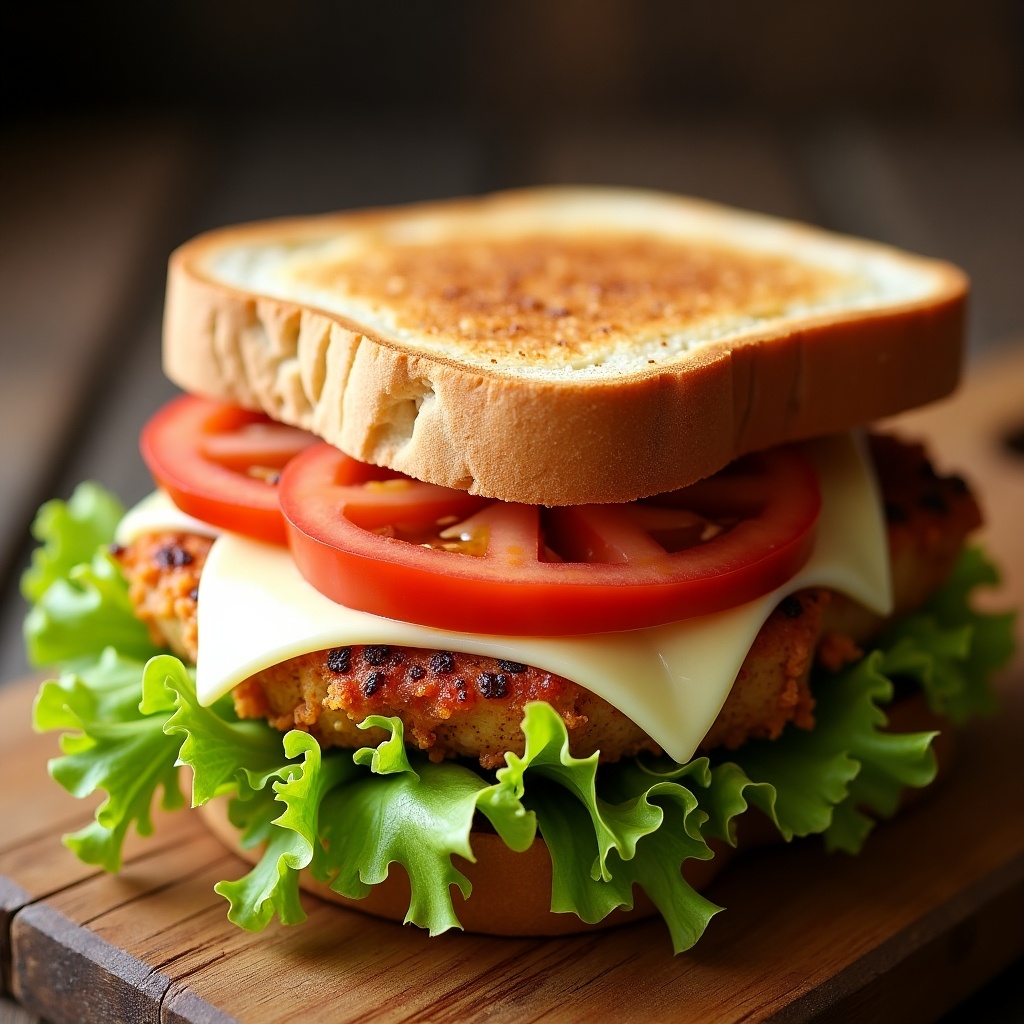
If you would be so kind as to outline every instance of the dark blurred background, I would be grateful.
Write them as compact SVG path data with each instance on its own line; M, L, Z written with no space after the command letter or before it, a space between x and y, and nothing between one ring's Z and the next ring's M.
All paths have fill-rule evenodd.
M199 230L237 220L470 193L532 183L577 182L629 184L682 191L875 238L959 262L975 281L968 359L986 359L1024 338L1024 8L1018 0L783 0L773 3L679 0L456 0L452 2L209 0L126 2L7 0L0 7L0 610L0 682L25 675L16 579L26 560L28 524L39 501L95 476L131 502L150 487L134 446L140 424L171 389L159 371L159 336L164 266L170 249ZM1007 974L982 1004L972 1004L948 1020L1019 1020L1020 999Z
M592 114L597 106L618 114L675 117L684 114L754 113L783 118L871 115L993 120L1020 117L1022 5L1011 0L889 0L786 0L757 4L729 0L716 4L666 0L548 0L363 3L253 0L130 3L10 1L4 5L3 80L10 118L115 110L241 113L279 111L439 114L478 119L495 128L549 127L569 114Z

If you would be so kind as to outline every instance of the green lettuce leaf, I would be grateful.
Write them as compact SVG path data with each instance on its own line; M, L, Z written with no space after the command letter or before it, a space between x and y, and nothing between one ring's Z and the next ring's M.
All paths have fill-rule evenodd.
M881 708L893 698L893 684L884 674L884 653L876 651L843 673L820 681L817 689L816 724L813 730L790 729L780 741L755 741L732 753L731 786L743 788L741 774L762 788L749 790L752 802L769 816L785 839L823 832L827 845L856 852L871 828L872 819L862 812L862 808L881 814L892 814L906 786L925 786L934 778L935 764L930 745L934 733L899 734L886 731L887 718Z
M568 738L562 725L559 757L563 768L555 777L563 775L566 767L587 771L587 787L576 783L569 788L579 801L570 805L553 786L530 786L529 803L537 808L539 827L551 855L553 874L552 911L576 913L583 921L596 922L618 907L632 909L634 886L639 886L654 903L667 923L676 953L691 947L699 938L713 915L721 909L693 890L681 874L686 859L710 860L713 854L701 832L707 817L694 794L711 782L707 758L698 758L683 767L663 759L660 769L635 760L601 767L599 788L593 783L593 759L578 761L568 753ZM562 722L546 704L528 707L527 722L531 712L548 719L547 728L554 733ZM553 777L542 762L541 776Z
M122 656L143 660L158 652L144 624L133 615L126 582L117 565L104 549L94 554L91 562L74 566L66 576L52 581L26 616L23 632L29 661L35 665L51 665L97 656L105 648L112 647Z
M691 777L699 785L707 785L706 761L679 768L673 778L655 777L632 761L599 769L596 754L582 760L571 756L567 731L561 718L547 704L528 704L522 727L526 741L524 756L506 755L507 766L496 773L502 784L512 784L527 806L534 810L552 862L552 912L572 912L587 922L599 921L616 908L632 908L634 885L644 889L666 919L677 951L691 947L718 908L691 889L680 874L683 862L689 858L707 859L713 856L700 832L705 817L690 789L678 780Z
M107 550L123 510L118 500L94 483L82 483L67 503L55 499L41 507L32 526L34 536L41 542L21 580L22 593L32 604L22 629L29 661L36 665L55 665L97 659L106 647L114 648L120 656L143 660L158 652L144 624L133 615L126 582Z
M698 794L698 800L701 808L707 816L703 832L706 837L720 840L734 847L737 845L737 821L752 805L766 814L784 838L791 838L794 832L785 833L775 811L776 787L769 782L754 782L735 761L725 761L710 769L711 778L707 788Z
M511 752L506 757L507 766L497 772L498 779L515 786L518 795L525 793L525 778L527 773L550 781L573 796L586 809L590 822L590 829L596 840L596 852L587 872L592 878L608 881L611 876L607 861L613 848L624 860L632 859L639 838L657 830L663 818L662 809L639 796L616 803L605 801L597 795L598 753L583 760L570 755L568 734L561 718L546 704L527 705L522 727L526 742L523 758Z
M223 700L213 709L199 704L192 673L176 658L170 655L161 655L150 660L145 669L144 692L152 703L162 700L171 712L164 726L166 734L179 738L178 762L192 768L192 806L200 806L216 796L263 789L269 780L283 777L289 770L290 755L283 753L281 734L267 727L265 721L241 721L235 716L230 698Z
M454 762L435 764L418 756L414 766L405 750L401 721L373 716L362 724L387 729L391 735L375 748L361 748L353 757L354 762L370 770L351 783L332 791L324 802L319 830L327 847L314 872L335 890L352 898L360 898L388 876L391 864L398 864L408 876L412 895L406 921L428 929L432 935L459 925L452 901L451 888L454 884L467 899L472 889L468 879L451 861L454 854L473 861L470 834L477 811L485 815L511 850L527 849L535 835L535 821L508 784L490 783L475 770Z
M64 754L49 763L50 776L72 794L81 798L101 789L107 794L90 825L64 838L67 845L86 863L99 865L111 872L120 869L123 843L132 824L142 836L152 833L152 807L161 789L163 808L174 809L184 805L176 764L179 741L163 732L169 714L163 710L145 714L140 708L142 664L120 657L110 649L80 673L67 672L58 680L43 684L34 708L34 726L41 730L56 728L64 730L59 743Z
M886 729L887 719L882 709L893 697L892 671L885 652L876 651L844 672L833 684L822 687L816 716L818 721L814 733L820 726L832 732L837 743L844 742L860 768L845 797L837 806L824 836L827 848L857 853L878 818L893 816L906 788L922 788L934 781L938 765L931 744L936 732L897 733Z
M22 574L21 591L26 600L32 603L38 602L51 584L57 580L67 578L74 567L91 562L97 549L111 542L117 525L124 513L123 507L116 497L92 481L79 484L66 503L57 499L46 502L39 510L32 524L32 534L41 544L32 553L30 567Z
M999 581L998 571L979 548L970 548L962 552L947 583L933 595L922 610L899 623L882 641L890 670L895 674L911 677L921 684L932 709L959 724L976 715L990 713L995 710L995 696L989 684L995 673L1009 663L1014 651L1015 612L998 614L976 612L970 603L971 596L977 589L995 586Z
M59 678L43 682L33 705L33 727L40 732L58 730L79 730L82 721L111 722L130 719L137 714L141 697L140 683L144 664L137 659L124 657L113 648L106 648L97 658L87 659L63 672Z
M276 803L276 794L270 786L260 790L249 791L231 798L228 805L228 815L230 823L240 832L239 841L243 849L252 849L268 841L273 832L274 820L280 812L280 808Z
M820 724L833 735L835 744L843 743L860 767L844 799L838 804L824 836L827 848L858 852L877 818L894 815L906 788L923 788L934 780L937 766L931 742L936 734L932 732L897 733L887 729L887 719L882 709L893 697L892 671L888 667L884 652L874 652L823 688L816 715Z
M325 795L345 780L352 770L350 758L343 757L323 758L318 742L307 734L294 730L285 735L281 747L289 763L282 768L281 776L272 782L277 804L283 806L267 833L262 857L250 872L237 881L217 883L214 890L229 901L228 920L248 930L261 930L276 915L283 924L299 923L306 918L299 897L298 872L311 865L315 852L322 850L318 829L320 807Z

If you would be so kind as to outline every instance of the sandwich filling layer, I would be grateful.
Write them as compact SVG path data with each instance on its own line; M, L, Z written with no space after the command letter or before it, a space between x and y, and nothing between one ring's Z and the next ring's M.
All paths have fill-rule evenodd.
M208 704L258 672L311 652L362 644L454 651L535 666L578 684L615 707L677 761L688 761L716 720L751 645L774 608L788 595L809 588L828 588L883 616L892 608L885 520L878 488L864 444L849 434L807 443L820 474L823 502L815 550L805 567L782 587L734 610L648 629L584 636L535 638L459 634L352 611L323 597L302 580L286 550L224 532L214 543L204 565L199 586L197 684L200 699ZM117 539L123 545L144 533L191 526L158 497L126 516Z

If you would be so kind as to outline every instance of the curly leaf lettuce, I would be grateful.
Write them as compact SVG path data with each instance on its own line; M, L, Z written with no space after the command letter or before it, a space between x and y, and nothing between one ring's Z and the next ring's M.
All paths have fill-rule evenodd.
M286 760L297 755L282 754L282 737L258 721L241 721L235 716L230 698L221 701L212 709L201 706L196 693L193 675L177 658L165 654L153 658L146 665L143 681L144 693L151 704L161 699L170 713L164 727L166 734L179 738L178 763L190 766L193 775L192 806L198 806L219 795L241 791L243 795L263 789L269 780L281 777Z
M169 714L162 708L149 713L141 709L143 665L119 656L109 647L96 657L94 664L43 684L34 707L34 727L40 730L61 729L61 756L50 762L50 775L74 796L83 797L102 789L107 795L89 826L64 838L67 845L86 863L98 865L111 872L120 869L124 841L132 824L142 836L153 832L151 810L160 790L164 809L175 809L184 805L176 766L179 741L163 732Z
M126 582L107 550L123 510L118 500L94 483L79 484L69 501L51 500L41 507L31 528L40 545L33 553L32 562L20 580L23 595L32 605L24 624L23 633L29 661L38 666L63 664L79 659L94 659L109 646L121 656L143 660L158 652L144 624L133 616Z
M289 762L271 783L280 813L273 820L266 836L263 855L252 871L237 881L217 883L215 890L229 901L228 920L249 930L261 930L276 914L283 924L300 923L306 916L299 899L299 872L310 865L316 853L323 851L318 830L321 804L325 796L345 780L352 768L347 758L322 758L319 744L307 734L292 730L283 738L283 752Z
M959 720L992 705L986 681L1011 653L1012 617L977 614L968 603L973 588L994 582L994 571L978 552L966 552L947 586L921 612L884 637L881 649L838 675L817 680L817 729L788 729L778 741L750 744L727 759L697 758L683 766L660 757L597 767L596 757L574 758L562 720L545 704L528 705L523 722L525 749L494 774L461 762L432 763L406 748L398 719L367 720L387 734L377 746L325 752L304 732L277 733L263 722L239 721L229 699L200 708L191 669L154 646L132 615L125 581L101 547L112 537L116 503L88 487L66 504L50 503L36 522L43 548L25 578L25 591L36 603L26 623L26 639L36 660L63 663L64 672L41 687L34 711L36 728L61 730L62 755L50 763L53 777L75 795L106 792L93 824L66 840L84 860L116 871L127 830L150 831L153 805L182 806L178 767L193 768L192 804L224 796L246 847L263 847L259 861L243 878L218 884L231 920L248 929L303 920L297 874L304 869L348 896L360 897L395 869L406 871L413 892L407 919L435 933L459 925L451 887L469 896L469 883L452 858L473 859L471 833L476 816L484 816L512 850L525 850L540 832L553 859L552 909L596 922L617 907L631 907L636 885L644 890L666 919L676 951L692 947L718 908L690 888L679 869L687 860L710 858L709 839L735 841L737 820L753 805L766 814L784 839L820 833L831 848L857 850L877 817L892 813L905 787L926 785L934 771L930 733L897 734L887 729L885 711L898 677L918 680L933 707Z
M1008 664L1013 654L1015 613L983 613L975 611L970 602L971 596L977 589L994 586L999 582L998 571L979 548L969 548L962 553L946 583L929 600L921 611L898 624L882 639L891 672L915 679L922 687L932 710L959 724L977 715L995 711L995 697L989 683L995 673Z
M552 911L571 912L588 922L600 921L615 908L632 909L634 885L641 887L655 905L668 925L676 952L690 948L699 938L713 915L721 909L693 890L682 875L683 864L690 859L706 860L714 856L701 831L707 819L694 792L709 785L710 775L705 757L660 775L633 761L601 768L600 797L593 779L594 758L575 762L577 772L586 764L589 787L574 786L579 801L568 806L555 786L533 787L530 796L553 864ZM575 761L568 752L568 737L559 717L545 705L530 705L523 725L526 734L531 715L548 718L548 729L554 733L561 726L561 761L568 767ZM588 875L583 869L589 858L592 866Z
M95 483L85 482L77 487L67 502L56 499L46 502L39 510L32 524L32 534L41 544L33 551L30 566L21 577L21 591L27 602L38 602L52 583L69 576L76 566L89 563L97 549L113 540L115 529L125 511L118 499Z
M882 708L893 699L893 684L885 674L885 654L878 650L844 672L823 681L817 690L816 723L812 731L790 730L785 737L784 758L772 741L751 742L732 754L731 786L741 785L739 773L760 786L751 790L751 801L768 815L784 838L822 833L828 846L856 853L873 824L868 812L884 816L893 813L905 788L925 786L933 780L937 765L930 745L935 733L923 732L903 734L886 731L887 719Z
M374 717L363 724L387 729L392 734L375 749L361 748L352 760L367 769L355 781L330 793L322 809L321 834L327 850L314 872L341 894L358 899L387 877L392 863L400 864L410 879L411 899L406 921L428 929L432 935L459 925L451 899L451 887L455 885L466 899L471 894L470 882L451 860L454 854L473 861L470 834L477 811L485 815L511 850L523 850L534 840L535 821L505 786L490 784L476 771L456 763L434 764L418 756L413 765L402 742L401 721Z

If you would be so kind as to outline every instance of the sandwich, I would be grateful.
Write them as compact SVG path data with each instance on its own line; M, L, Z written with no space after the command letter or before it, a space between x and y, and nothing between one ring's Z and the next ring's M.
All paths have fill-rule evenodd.
M170 259L163 343L165 372L184 392L146 423L140 447L157 489L128 513L95 483L41 509L33 530L41 543L23 581L31 659L62 669L39 690L35 726L64 732L51 775L74 794L107 793L91 824L65 841L84 860L116 871L127 830L151 831L153 806L183 806L182 765L207 824L253 866L218 886L232 920L249 930L303 919L301 890L439 932L454 927L506 935L557 935L660 913L677 952L693 946L719 908L702 891L737 848L813 835L829 849L856 853L874 825L937 776L936 745L953 725L993 707L988 681L1011 654L1010 616L975 612L970 593L996 581L994 568L968 540L982 516L966 481L940 473L919 444L869 432L870 422L946 395L959 379L967 283L957 268L879 245L680 197L628 190L550 189L224 228L187 242Z

